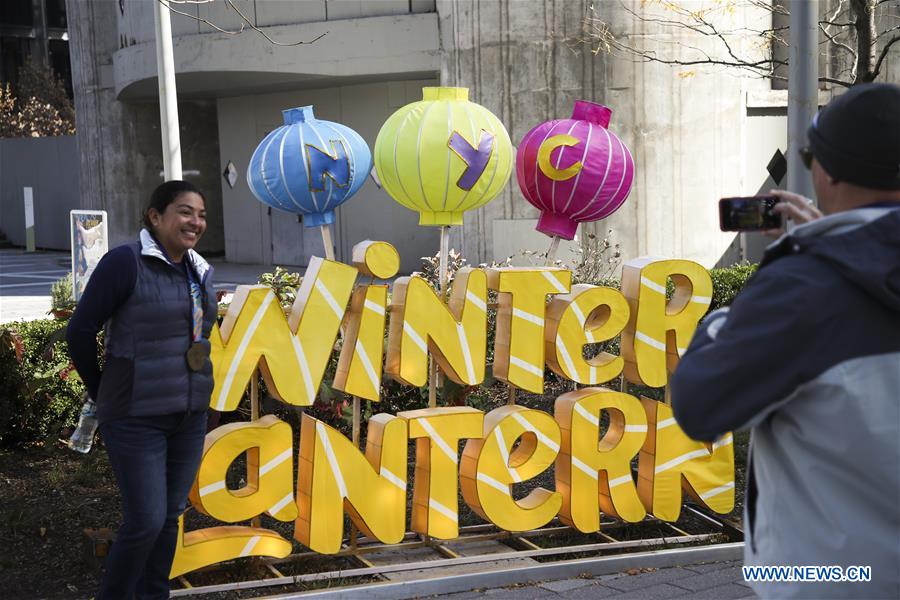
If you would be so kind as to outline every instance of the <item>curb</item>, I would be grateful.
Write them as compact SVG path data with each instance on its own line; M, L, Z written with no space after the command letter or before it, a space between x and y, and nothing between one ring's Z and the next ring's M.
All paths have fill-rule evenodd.
M396 600L467 591L480 588L494 588L512 585L575 578L587 573L594 576L612 574L635 568L660 568L708 562L740 560L743 556L743 542L679 549L653 551L614 556L550 562L532 566L511 568L495 571L440 577L411 581L369 584L329 590L266 596L266 600L316 599L350 599L363 597L375 599Z

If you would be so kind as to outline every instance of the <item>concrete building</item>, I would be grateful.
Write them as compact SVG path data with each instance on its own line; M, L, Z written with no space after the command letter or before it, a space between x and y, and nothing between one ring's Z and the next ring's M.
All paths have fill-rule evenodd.
M72 82L69 61L66 4L65 0L4 0L0 5L0 84L14 84L18 70L28 58L35 62L50 67L62 80L70 96L72 95Z
M661 35L657 24L638 17L643 5L577 0L234 0L234 9L224 2L172 5L183 14L172 14L184 170L208 194L210 221L201 251L223 252L228 261L302 265L323 251L318 231L305 229L295 216L268 209L252 197L245 181L247 163L258 142L281 122L281 109L313 104L318 117L342 122L359 132L372 147L383 121L400 106L420 98L423 85L469 86L471 99L491 109L506 126L515 145L538 122L569 115L576 98L608 104L614 111L611 127L631 149L638 168L630 201L607 221L582 227L583 233L612 230L625 258L651 254L690 258L712 267L735 244L735 236L718 232L716 201L720 196L753 194L766 185L766 165L777 148L785 150L786 90L775 90L767 80L745 78L731 71L690 71L595 51L584 18L593 3L613 31L634 41ZM68 1L73 77L75 81L82 207L108 210L112 243L131 238L137 230L142 203L161 180L162 163L157 99L153 4L150 0ZM348 259L351 246L366 238L393 242L401 250L404 272L418 268L420 256L436 252L438 230L416 226L418 216L396 204L371 182L338 211L335 233L338 259ZM522 197L514 179L493 203L466 215L465 226L453 229L451 242L473 263L503 258L522 249L545 250L550 240L533 231L537 213ZM742 26L773 18L767 10L744 10L729 17ZM230 162L240 174L233 188L222 175ZM697 43L686 31L684 39L670 39L675 47ZM897 80L900 60L891 58L889 80Z

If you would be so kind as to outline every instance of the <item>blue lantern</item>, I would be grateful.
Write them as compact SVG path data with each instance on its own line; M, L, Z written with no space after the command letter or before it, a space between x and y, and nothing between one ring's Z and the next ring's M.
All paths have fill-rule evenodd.
M359 190L372 168L372 157L369 147L360 135L344 125L314 118L312 105L283 111L285 125L269 133L258 146L252 155L247 173L248 186L257 199L274 208L303 215L304 226L311 227L333 224L334 220L334 209Z

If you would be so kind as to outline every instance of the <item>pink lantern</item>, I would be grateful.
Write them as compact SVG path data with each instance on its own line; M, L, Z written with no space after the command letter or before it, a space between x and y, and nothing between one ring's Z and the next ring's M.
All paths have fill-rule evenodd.
M624 203L630 192L634 177L634 163L630 152L623 142L607 128L612 112L608 107L582 100L575 102L572 118L544 122L527 133L519 145L516 160L516 171L519 184L525 198L542 212L536 229L550 236L570 240L574 238L578 223L594 221L608 217Z

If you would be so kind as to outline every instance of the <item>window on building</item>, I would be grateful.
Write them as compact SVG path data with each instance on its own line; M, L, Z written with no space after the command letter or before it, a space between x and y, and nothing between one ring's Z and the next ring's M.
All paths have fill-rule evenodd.
M65 0L45 0L47 23L48 28L52 28L67 29L67 17Z
M0 3L0 28L7 26L20 26L31 27L33 24L33 9L31 0L2 0Z

